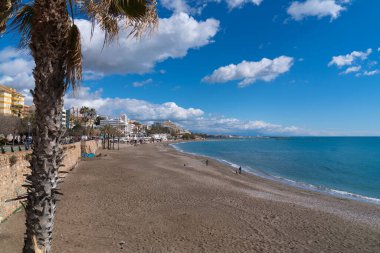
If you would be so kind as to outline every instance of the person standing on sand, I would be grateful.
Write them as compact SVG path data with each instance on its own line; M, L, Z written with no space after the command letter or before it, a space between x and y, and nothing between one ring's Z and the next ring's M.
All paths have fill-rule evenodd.
M205 163L206 163L206 166L208 166L209 162L207 159Z
M240 175L242 171L242 167L240 165L239 169L239 173Z

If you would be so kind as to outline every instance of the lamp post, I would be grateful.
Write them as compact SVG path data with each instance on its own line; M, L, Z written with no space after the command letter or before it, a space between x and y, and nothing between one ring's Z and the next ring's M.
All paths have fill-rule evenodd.
M30 129L31 123L29 122L27 123L28 127L28 137L30 137Z
M30 140L30 129L31 123L29 122L27 123L28 129L28 138L27 136L26 140L24 144L25 146L25 150L29 150L29 146L30 142L29 144Z

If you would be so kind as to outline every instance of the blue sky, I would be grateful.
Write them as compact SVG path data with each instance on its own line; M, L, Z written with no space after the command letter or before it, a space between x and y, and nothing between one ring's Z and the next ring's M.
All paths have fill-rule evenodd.
M103 34L97 28L93 39L89 35L89 23L85 20L76 20L81 30L85 70L82 88L74 98L69 93L66 98L66 107L86 105L95 107L102 114L115 115L123 111L132 118L145 121L172 120L188 128L201 132L282 135L380 135L380 118L378 113L380 108L380 64L380 32L379 1L373 0L207 0L161 0L159 4L160 23L158 30L150 36L138 41L126 38L127 31L122 33L119 40L102 51ZM34 64L28 54L13 50L17 43L16 36L7 34L0 39L0 82L17 88L22 91L33 88L31 73Z

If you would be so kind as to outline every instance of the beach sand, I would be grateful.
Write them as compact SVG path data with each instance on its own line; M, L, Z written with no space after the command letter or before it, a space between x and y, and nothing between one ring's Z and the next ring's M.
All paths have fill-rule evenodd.
M135 147L123 145L120 151L101 151L102 157L88 161L84 161L66 177L62 190L64 195L58 205L53 246L54 252L244 252L380 252L380 206L327 196L295 188L244 173L240 176L229 166L210 160L209 166L204 165L205 158L179 153L166 144L146 144ZM12 216L4 223L0 225L0 252L8 253L21 252L24 227L24 216L22 212Z

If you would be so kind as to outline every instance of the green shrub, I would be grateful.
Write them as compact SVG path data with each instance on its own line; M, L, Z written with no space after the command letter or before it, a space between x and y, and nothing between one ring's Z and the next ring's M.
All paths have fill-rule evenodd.
M13 166L17 163L18 159L15 155L13 155L9 158L9 162L11 166Z

